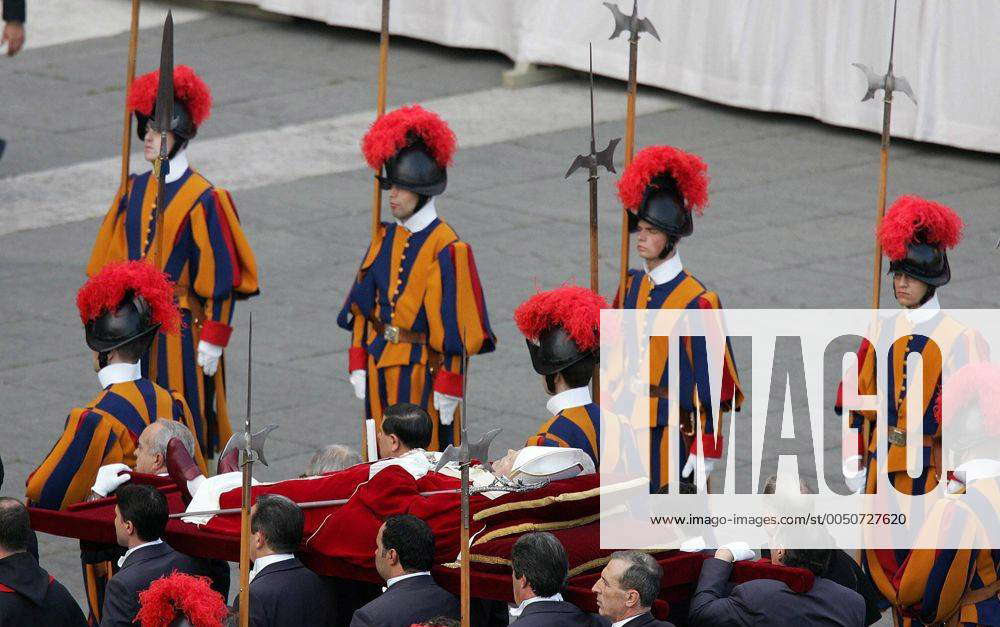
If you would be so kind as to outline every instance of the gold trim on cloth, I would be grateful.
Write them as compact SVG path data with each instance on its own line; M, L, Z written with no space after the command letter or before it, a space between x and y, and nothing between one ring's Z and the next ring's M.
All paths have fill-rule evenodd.
M491 516L508 512L546 506L558 503L578 501L599 496L602 486L581 492L553 495L529 501L520 501L499 505L481 510L472 516L473 520L480 521ZM642 478L602 487L606 494L636 487L648 484L648 478Z

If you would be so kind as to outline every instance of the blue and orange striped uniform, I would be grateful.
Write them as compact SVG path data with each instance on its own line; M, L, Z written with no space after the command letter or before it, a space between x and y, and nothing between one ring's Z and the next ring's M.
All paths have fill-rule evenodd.
M433 404L432 391L462 397L463 356L488 353L494 350L496 339L491 329L484 296L471 247L459 239L454 230L437 216L427 226L413 233L398 224L382 223L367 252L337 320L339 326L352 332L348 371L365 369L367 373L366 415L379 425L385 408L400 401L418 404L428 412L434 425L429 450L439 450L454 440L454 433L460 432L459 411L452 425L442 427ZM422 336L425 342L389 341L373 322L405 329Z
M214 186L198 173L188 168L177 180L164 185L166 207L163 218L163 254L159 256L158 265L174 283L182 318L182 331L175 335L157 334L147 357L142 358L143 374L164 387L182 393L194 417L196 438L207 455L219 450L232 433L225 394L224 361L211 379L205 376L197 365L197 349L200 339L224 348L229 340L235 300L258 294L256 262L229 193ZM120 190L99 231L87 269L88 276L93 276L108 263L127 260L151 259L156 226L153 214L159 182L148 173L131 176L126 191Z
M955 372L964 365L987 358L988 352L980 336L945 314L938 314L921 323L914 323L902 314L882 323L885 333L879 332L874 347L866 338L858 349L858 393L862 395L879 395L877 355L887 355L888 362L886 390L892 390L886 404L888 430L898 429L905 433L907 422L906 360L912 352L921 355L923 384L920 420L923 428L922 473L914 479L907 471L906 444L892 437L886 446L887 453L886 468L889 480L899 493L909 495L930 493L941 480L940 455L941 434L940 425L934 415L944 376ZM904 549L867 549L862 558L880 592L889 599L893 599L892 573L904 562L909 552ZM851 410L851 427L862 429L866 418L871 431L866 493L875 494L877 475L877 440L873 412ZM842 382L835 408L839 413L842 408ZM935 342L928 341L933 335Z
M705 338L684 338L679 355L679 393L677 397L684 437L680 438L679 468L683 468L689 454L696 451L697 442L691 436L694 432L693 417L698 414L703 432L702 444L706 457L720 457L722 450L722 437L716 439L715 433L724 413L742 406L743 396L731 344L727 337L721 384L719 409L713 412L708 359ZM664 283L655 284L644 271L632 269L627 276L623 306L615 302L615 308L634 309L722 309L720 299L685 269ZM667 428L669 416L668 398L674 396L669 391L668 338L655 336L650 338L650 454L651 490L658 491L668 484L669 460L669 434Z
M45 459L27 480L26 496L31 506L50 509L63 509L72 504L84 501L90 493L99 468L104 465L120 463L133 467L136 461L135 451L139 437L145 427L158 418L168 418L181 422L194 432L194 422L185 400L178 394L169 391L147 379L111 384L88 405L71 410L64 426L64 431ZM104 586L113 573L111 565L105 559L89 559L101 551L84 551L84 578L92 621L99 620L103 599ZM201 451L197 446L195 457L203 473L208 472Z
M897 622L904 627L941 624L957 614L957 624L1000 626L1000 600L995 593L973 603L965 596L997 583L1000 564L1000 548L959 549L912 549L891 573L891 600L898 613ZM995 514L1000 508L1000 486L995 478L978 480L969 485L967 493L944 498L935 504L921 530L920 545L925 546L1000 546L1000 521Z
M584 451L593 459L595 467L599 467L600 442L600 407L592 402L580 406L565 408L541 425L538 432L527 440L526 446L547 446L573 448L578 448Z

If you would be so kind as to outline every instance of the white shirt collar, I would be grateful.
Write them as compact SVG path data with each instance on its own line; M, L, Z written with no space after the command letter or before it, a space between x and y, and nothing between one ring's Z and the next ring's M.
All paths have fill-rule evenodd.
M542 597L538 596L527 599L521 602L517 608L509 608L509 614L515 618L519 617L527 606L533 603L538 602L551 601L562 602L564 597L559 593L557 593L550 597Z
M630 622L644 615L647 612L643 612L645 613L638 614L622 620L612 623L610 627L621 627Z
M186 149L182 149L171 159L169 161L169 171L165 177L165 183L172 183L179 179L189 167L189 163L186 154Z
M592 402L592 398L588 387L580 387L566 390L551 397L547 402L546 407L553 416L568 408L583 406Z
M396 223L406 229L411 233L418 233L428 226L438 217L433 197L431 197L426 204L405 220L400 220L396 219Z
M908 321L912 324L921 324L926 322L938 314L941 308L936 292L926 303L914 309L905 309L904 313Z
M665 260L655 268L649 271L648 263L644 262L644 268L651 281L656 285L661 285L674 279L682 271L683 265L679 253L676 250L673 256Z
M396 577L392 577L386 580L386 585L383 589L383 592L393 585L401 581L406 579L425 575L430 576L430 571L419 571L421 572L410 573L404 574Z
M253 581L254 577L259 574L263 569L272 564L295 558L294 555L281 553L282 554L273 554L266 556L257 558L254 563L249 575L249 581Z
M125 562L128 557L134 552L144 547L157 545L163 543L162 539L158 539L153 541L148 542L138 545L127 550L123 556L118 560L117 564L120 569Z
M129 382L141 378L141 364L138 362L133 364L125 363L120 363L110 364L101 369L98 373L101 388L105 389L111 385L119 383Z

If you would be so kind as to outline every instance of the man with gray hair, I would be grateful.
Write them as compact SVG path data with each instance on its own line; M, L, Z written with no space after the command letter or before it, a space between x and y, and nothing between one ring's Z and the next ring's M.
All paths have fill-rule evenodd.
M362 463L360 455L348 446L341 444L331 444L316 451L309 463L305 476L314 476L347 468Z
M662 576L662 567L652 556L641 551L615 551L592 589L595 593L600 615L612 622L612 627L674 627L672 623L656 620L651 613L651 608L660 592Z
M167 448L171 439L177 438L192 459L198 459L198 454L193 434L185 424L171 419L158 418L143 429L137 441L135 452L136 463L133 470L125 464L111 464L100 467L91 494L97 497L105 497L129 480L131 471L144 474L159 475L167 475Z
M569 566L565 549L553 534L546 532L525 533L514 545L511 554L513 596L519 606L509 611L515 619L512 624L522 627L595 627L601 624L600 619L563 600L561 592L567 581Z

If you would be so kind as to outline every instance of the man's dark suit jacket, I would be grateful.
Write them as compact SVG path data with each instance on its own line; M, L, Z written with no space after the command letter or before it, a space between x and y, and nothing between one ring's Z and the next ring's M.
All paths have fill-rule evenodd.
M380 596L356 611L351 622L351 627L406 627L440 616L458 619L460 615L460 606L458 600L451 594L436 584L430 575L421 575L402 580L392 585Z
M601 619L594 615L584 612L571 603L563 601L536 601L525 606L519 617L510 624L520 627L597 627L603 624Z
M19 552L0 559L0 627L21 627L25 625L43 627L86 627L87 622L79 606L64 586L50 576L38 563L36 558L25 552Z
M803 594L795 593L784 582L767 579L753 580L736 586L728 593L728 582L733 566L731 562L710 558L703 563L696 591L690 604L689 623L692 627L704 626L723 627L728 625L741 626L784 626L793 625L799 627L825 626L864 627L865 613L865 601L858 593L823 577L816 577L812 588Z
M8 22L15 21L24 23L26 14L25 7L25 0L2 0L3 4L3 21Z
M632 619L626 623L624 627L676 627L673 623L658 620L649 612L648 612ZM602 621L606 626L611 624L611 621L603 616Z
M332 624L335 617L327 587L318 575L304 566L296 557L270 564L256 574L250 584L250 625L254 627L297 627ZM233 610L238 612L240 599L237 595Z
M194 575L207 575L203 567L196 560L175 551L166 542L160 544L142 547L129 554L119 570L109 581L106 587L100 627L122 627L131 626L139 608L139 593L147 589L153 581L176 571Z

